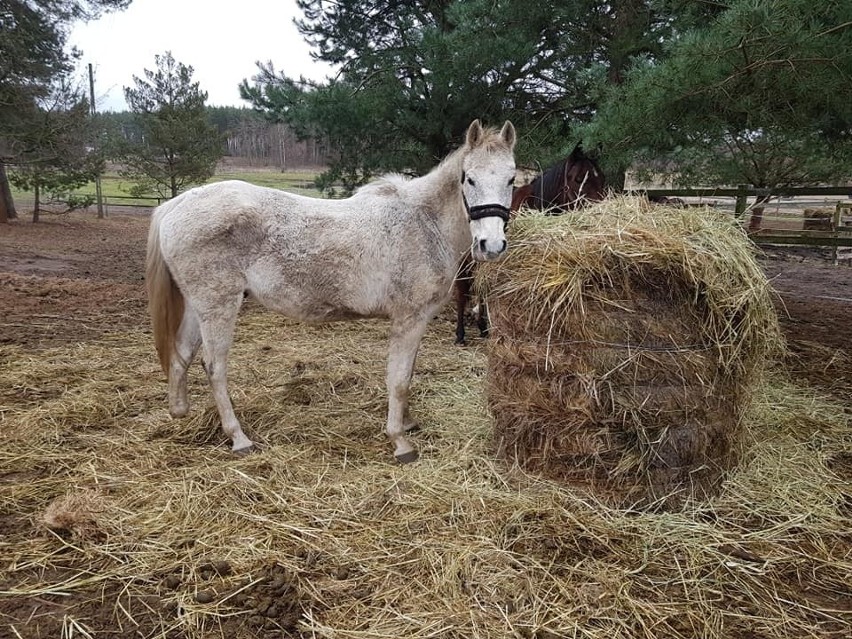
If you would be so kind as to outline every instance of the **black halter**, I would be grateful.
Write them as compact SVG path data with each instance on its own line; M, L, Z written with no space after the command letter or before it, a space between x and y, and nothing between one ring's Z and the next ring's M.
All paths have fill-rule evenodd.
M510 216L510 209L500 204L484 204L471 207L467 200L463 190L462 191L462 196L465 208L470 221L479 220L488 217L498 217L504 220L504 223L508 223ZM462 171L461 182L463 185L465 181L465 172Z
M472 207L469 206L463 195L464 201L468 216L471 221L477 220L488 217L499 217L508 223L510 215L510 209L500 204L491 204L479 205Z

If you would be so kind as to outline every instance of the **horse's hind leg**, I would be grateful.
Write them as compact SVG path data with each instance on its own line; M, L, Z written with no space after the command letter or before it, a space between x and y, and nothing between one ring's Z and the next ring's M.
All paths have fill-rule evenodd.
M193 360L201 343L201 334L197 315L187 306L176 337L175 351L171 356L168 389L169 411L172 416L177 418L186 416L189 411L189 405L187 389L187 371Z
M240 305L242 300L242 290L238 298L225 300L200 320L200 328L202 341L204 365L212 390L224 433L232 440L232 451L237 452L249 452L253 447L253 443L244 433L235 415L227 388L228 353L232 343L234 330Z

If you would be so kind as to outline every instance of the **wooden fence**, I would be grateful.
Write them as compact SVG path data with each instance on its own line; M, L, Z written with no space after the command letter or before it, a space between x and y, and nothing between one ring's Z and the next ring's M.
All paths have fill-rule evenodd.
M773 189L759 189L746 185L740 185L734 188L701 188L649 189L637 188L625 189L624 193L641 194L651 197L699 198L705 204L731 210L737 218L744 219L759 198L763 202L764 212L762 229L749 235L757 244L786 244L812 246L835 247L835 258L839 256L838 247L852 247L852 186L835 187L780 187ZM114 195L104 198L104 205L150 209L162 203L165 199L157 197L138 197ZM771 209L779 210L783 207L807 208L828 207L833 209L833 214L810 218L799 213L787 216L779 215L773 217ZM822 201L802 202L801 198L823 198ZM749 207L749 198L755 200ZM790 198L799 198L796 202ZM779 222L773 226L773 220Z
M625 189L626 193L641 193L651 197L685 197L707 199L724 198L723 202L713 201L711 205L732 208L735 216L742 219L755 205L749 206L749 198L763 201L764 212L762 229L749 235L757 244L787 244L834 247L852 247L852 199L852 186L838 187L780 187L773 189L757 189L747 185L740 185L735 188ZM831 215L811 218L798 214L794 216L772 215L771 209L785 207L808 208L828 207L834 210ZM805 198L810 196L824 199L811 202L791 201L783 202L792 198ZM846 200L836 199L845 196Z
M114 195L112 196L104 196L103 201L104 205L113 204L117 206L143 208L153 208L160 205L165 199L153 196L142 196L138 197L130 196L122 196Z

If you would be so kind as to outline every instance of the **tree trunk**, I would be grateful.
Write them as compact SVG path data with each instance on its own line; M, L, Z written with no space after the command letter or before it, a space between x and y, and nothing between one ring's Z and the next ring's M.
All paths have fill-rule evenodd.
M753 232L759 231L761 227L764 209L764 205L770 200L770 195L758 195L751 213L748 231Z
M39 221L40 199L40 187L37 181L33 189L34 197L34 202L32 222L37 224Z
M626 71L630 65L632 56L640 50L640 45L648 20L648 8L645 0L617 0L610 4L613 19L607 43L607 55L609 59L609 67L607 71L608 85L619 86L623 84Z
M605 176L606 180L606 188L616 194L618 194L622 192L625 186L627 169L628 168L620 166L614 168L607 172Z
M17 219L17 214L12 196L11 191L6 172L4 162L0 161L0 223L6 223L11 219Z
M176 178L173 174L170 178L170 185L171 197L173 198L177 196L177 185Z

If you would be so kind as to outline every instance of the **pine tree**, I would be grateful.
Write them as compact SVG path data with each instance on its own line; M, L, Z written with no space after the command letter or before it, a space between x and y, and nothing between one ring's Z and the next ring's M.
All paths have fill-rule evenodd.
M578 125L591 119L605 84L618 81L637 56L653 57L660 48L659 41L674 28L672 16L660 12L652 0L545 0L533 3L523 0L410 0L402 3L385 0L341 0L330 5L319 0L299 0L305 18L297 24L319 58L341 68L339 77L319 85L277 74L272 64L263 64L253 83L243 82L242 94L275 121L284 121L302 135L323 138L339 153L325 178L353 187L378 171L395 170L422 174L457 144L472 118L494 122L510 117L523 133L516 152L522 163L547 164L568 155L578 141Z
M17 136L17 166L9 176L10 182L19 188L34 193L33 222L38 222L41 204L61 204L69 210L90 205L95 198L75 195L74 191L94 180L103 168L103 158L92 143L96 135L96 124L89 114L89 104L81 89L65 82L60 82L54 88L48 98L41 100L39 106L31 116L31 123Z
M73 20L88 20L97 18L101 12L125 8L131 0L0 0L0 127L0 223L17 216L7 177L6 164L17 162L26 143L21 141L37 137L39 132L32 130L43 124L42 114L52 87L71 72L74 55L66 51L67 27Z
M207 95L192 78L193 68L176 61L168 51L165 55L155 55L156 70L144 70L145 79L134 76L134 87L125 87L125 96L140 134L140 138L124 140L118 145L118 155L125 168L120 173L136 183L130 192L137 194L155 192L164 197L173 197L190 185L202 183L214 174L215 166L223 154L223 140L216 128L208 120L205 105Z
M805 0L732 0L710 20L692 28L668 44L663 61L640 64L631 70L623 84L611 91L585 135L603 146L610 161L632 162L691 186L748 183L760 188L813 184L849 178L852 156L852 102L847 98L852 80L852 4L837 0L815 3ZM759 226L759 216L751 217Z

